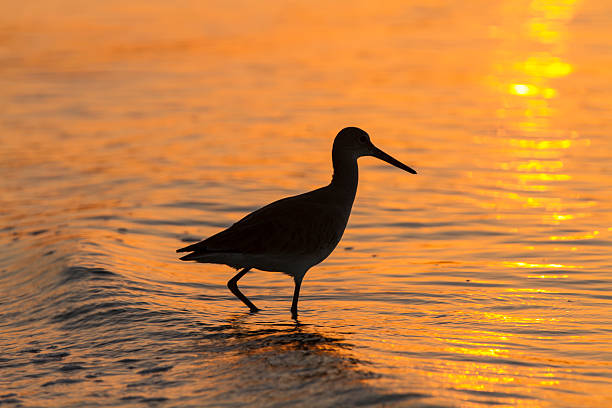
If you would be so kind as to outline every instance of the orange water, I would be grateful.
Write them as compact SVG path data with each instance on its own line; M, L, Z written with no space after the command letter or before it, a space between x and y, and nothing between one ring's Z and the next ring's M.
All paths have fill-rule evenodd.
M255 2L87 2L51 0L37 4L3 1L0 23L0 206L0 403L29 406L133 405L180 406L441 406L602 407L612 404L611 306L612 149L612 1L545 0L486 2ZM306 275L300 301L300 326L289 315L292 281L282 274L254 272L241 279L241 288L263 311L252 316L224 285L234 271L224 266L180 263L173 250L190 241L209 236L270 201L325 185L331 178L331 144L337 131L348 124L364 128L378 146L420 172L415 177L370 158L360 159L360 186L349 225L336 252Z

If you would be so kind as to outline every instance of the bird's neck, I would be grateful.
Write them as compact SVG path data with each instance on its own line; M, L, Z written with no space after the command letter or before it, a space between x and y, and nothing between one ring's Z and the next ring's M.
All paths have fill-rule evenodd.
M330 186L335 189L344 192L344 196L352 203L355 197L358 183L358 170L357 159L354 157L339 154L335 151L332 152L333 168L334 172Z

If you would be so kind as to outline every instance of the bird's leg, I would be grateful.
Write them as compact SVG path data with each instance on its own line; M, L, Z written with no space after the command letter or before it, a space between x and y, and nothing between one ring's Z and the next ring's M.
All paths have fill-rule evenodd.
M245 295L241 293L237 286L238 280L248 272L251 268L244 268L237 273L233 278L228 281L227 285L231 292L242 301L245 305L249 307L251 312L255 312L260 311Z
M300 289L303 277L303 275L299 276L294 276L295 287L291 309L292 320L293 319L297 320L298 310L298 301Z

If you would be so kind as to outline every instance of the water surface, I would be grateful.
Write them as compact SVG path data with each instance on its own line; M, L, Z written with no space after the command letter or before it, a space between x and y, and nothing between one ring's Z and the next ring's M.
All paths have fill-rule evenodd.
M228 406L601 407L611 405L612 343L611 294L612 171L611 164L612 1L548 0L456 3L437 1L408 5L403 2L191 2L82 2L52 0L36 5L4 1L0 28L0 403L9 406ZM360 160L360 184L349 226L336 252L307 274L302 288L299 325L289 318L293 281L280 273L254 272L241 279L241 288L263 311L252 315L224 286L233 273L229 267L178 262L174 249L215 233L269 201L326 185L331 177L331 144L337 131L348 124L364 128L378 146L419 171L415 177L367 157Z

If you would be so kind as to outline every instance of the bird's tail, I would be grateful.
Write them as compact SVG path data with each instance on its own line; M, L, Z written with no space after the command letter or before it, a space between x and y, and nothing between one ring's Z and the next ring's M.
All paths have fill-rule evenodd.
M184 252L190 252L205 249L200 245L198 245L202 242L198 242L176 250L177 253Z
M178 258L183 261L198 260L197 259L202 257L203 255L202 253L193 252L191 253Z

